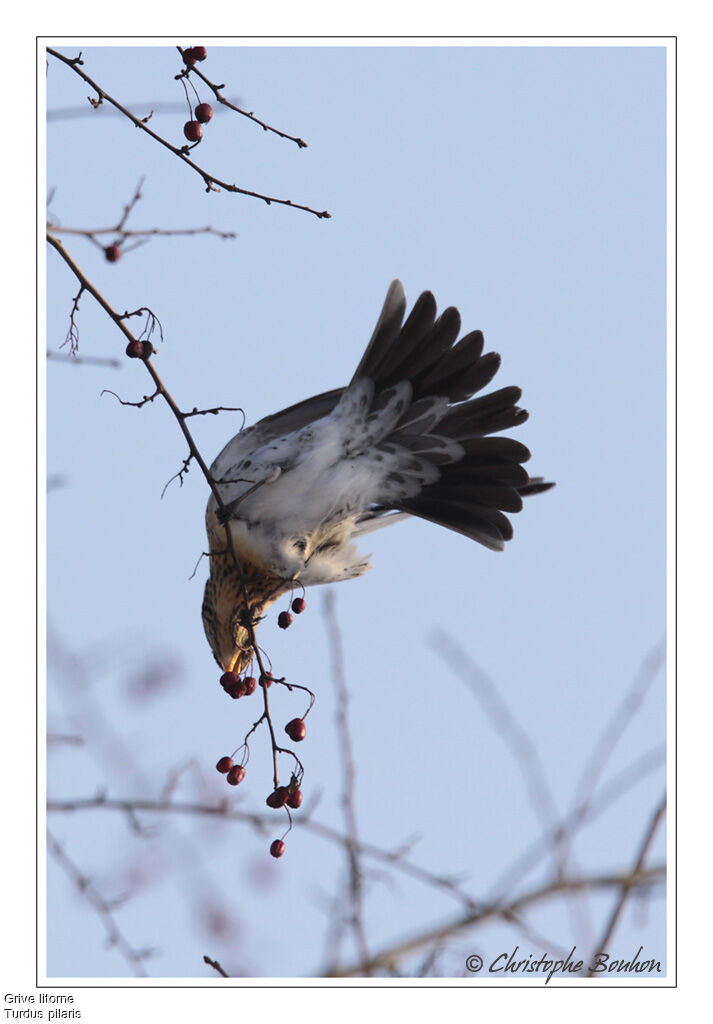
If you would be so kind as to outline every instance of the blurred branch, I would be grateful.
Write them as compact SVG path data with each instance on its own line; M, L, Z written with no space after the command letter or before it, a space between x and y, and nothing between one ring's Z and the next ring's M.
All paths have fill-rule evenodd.
M580 807L580 813L585 813L589 802L606 765L623 734L641 707L649 690L665 661L665 643L662 642L652 649L643 661L630 687L619 706L613 713L604 728L589 759L583 768L572 802Z
M534 743L508 708L490 677L476 664L451 635L441 630L436 630L431 646L475 695L494 729L501 737L511 752L518 767L533 808L544 831L552 828L558 818L558 812L548 783L543 765Z
M47 734L46 741L49 746L55 745L56 746L64 745L77 746L82 746L85 742L84 738L78 735L55 733L51 732Z
M46 490L48 494L53 491L61 489L67 485L67 478L61 474L52 474L47 477L46 486Z
M63 731L83 737L86 756L92 759L95 773L105 779L107 766L110 765L110 777L114 785L123 784L147 793L156 785L155 773L144 769L133 745L107 709L104 690L97 678L98 659L93 651L79 654L66 645L50 620L47 627L47 651L48 673L52 674L52 692L63 703ZM211 854L184 829L170 822L162 837L171 850L170 865L191 865L191 885L178 887L178 898L183 899L194 914L199 914L201 904L225 905L225 899L210 870ZM131 807L124 810L124 821L131 835L143 840L153 833ZM108 645L102 641L102 670L113 672ZM48 786L56 785L56 772L48 774ZM160 657L161 666L166 663L165 657ZM165 871L161 880L165 882Z
M178 148L148 127L146 123L148 118L141 119L132 114L128 109L107 93L79 67L83 62L80 55L75 58L68 58L52 48L48 47L47 52L71 69L80 77L96 92L98 99L89 101L94 105L99 105L105 100L127 117L134 125L171 152L200 175L206 186L206 191L216 191L221 189L261 200L269 206L273 203L298 209L312 214L321 219L328 219L331 215L326 211L318 211L308 206L296 203L292 201L269 196L245 189L221 180L197 165L188 155L189 146Z
M619 895L601 939L595 949L595 954L606 951L610 948L610 943L627 901L635 884L635 879L644 872L644 865L657 831L666 811L666 798L665 794L651 818L641 843L631 874L622 880ZM595 972L590 969L587 976L592 977Z
M492 918L510 918L517 915L527 908L551 898L568 895L587 890L605 890L627 886L627 890L649 886L662 882L665 878L665 865L657 864L650 868L631 872L555 879L526 893L506 905L496 904L483 907L479 910L450 920L416 934L375 954L368 963L357 963L334 968L332 976L360 976L369 971L387 968L412 952L461 933Z
M47 359L76 365L92 365L113 368L121 368L121 364L119 360L113 358L88 356L68 355L51 351L47 351L46 355Z
M611 806L635 785L657 768L665 764L665 746L660 745L634 761L619 773L586 804L575 808L550 832L536 840L520 854L499 878L489 891L491 898L502 899L518 881L534 868L559 840L562 833L566 833L571 841L582 825L595 819Z
M348 720L349 695L344 676L344 661L340 633L334 609L335 601L333 591L328 589L323 600L323 610L332 662L332 673L336 694L336 731L343 772L342 804L345 824L345 847L349 870L349 896L351 909L349 920L355 938L358 955L363 962L368 962L369 956L363 917L363 880L355 805L355 766Z
M48 848L55 860L100 918L106 931L109 945L116 948L130 965L135 975L139 977L149 977L142 962L152 954L150 950L137 950L128 942L119 928L114 917L112 905L101 896L88 877L83 874L56 839L48 831Z
M261 835L274 827L274 818L242 810L230 809L227 800L214 805L198 803L144 799L132 799L110 798L101 793L91 798L48 799L47 808L48 813L68 813L103 810L121 813L128 817L142 813L202 816L249 824ZM429 886L445 892L467 909L474 910L480 905L451 878L431 872L408 860L402 850L388 851L368 842L358 841L358 853L381 862ZM332 827L305 817L299 822L302 828L328 841L344 847L347 841L344 835Z
M120 117L124 116L122 112L108 107L95 108L84 106L78 107L53 108L47 111L47 122L52 123L81 118L86 118L99 115L106 117L112 116ZM182 113L185 109L185 102L159 101L138 101L128 104L128 109L150 109L153 115L172 114ZM239 101L239 97L232 97L227 105L231 106ZM227 111L219 108L214 114L219 115L227 113Z

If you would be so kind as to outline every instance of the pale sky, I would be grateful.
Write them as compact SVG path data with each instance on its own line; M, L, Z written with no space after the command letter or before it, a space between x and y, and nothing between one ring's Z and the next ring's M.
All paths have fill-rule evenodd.
M164 326L155 366L182 407L243 406L249 421L349 380L368 340L390 280L402 278L411 304L423 288L461 311L464 331L480 328L504 361L493 386L520 385L531 420L512 434L532 449L531 471L558 481L555 491L528 501L505 553L499 556L431 524L413 521L365 538L376 567L362 579L333 588L345 654L361 838L390 849L418 834L412 858L436 872L467 875L471 892L483 897L541 830L520 774L492 725L432 641L435 631L449 632L489 678L538 751L559 815L568 811L593 746L647 658L665 636L666 135L664 46L211 48L203 70L262 119L309 142L304 151L231 113L214 118L194 156L199 164L244 187L330 211L330 221L236 195L206 193L199 178L127 122L106 112L49 124L47 183L55 191L50 213L65 226L96 227L114 222L144 174L143 199L131 217L133 227L214 227L238 233L235 240L201 237L154 240L110 266L85 239L65 239L75 259L118 310L150 305ZM94 697L114 732L106 747L50 751L49 797L158 795L173 770L190 761L217 795L262 814L270 780L266 737L255 737L249 775L237 793L221 783L212 766L250 727L255 709L223 695L199 619L205 565L188 581L204 545L205 484L197 470L160 493L187 453L166 407L124 408L102 388L138 400L151 384L141 365L124 359L121 334L85 295L78 316L81 355L121 358L121 370L48 363L48 473L66 480L48 499L48 614L65 648L86 661ZM50 828L105 889L136 888L120 919L135 943L159 949L146 968L157 977L207 977L203 953L259 976L307 976L324 965L325 899L344 869L340 852L296 826L277 865L265 853L270 840L237 825L206 843L199 821L162 822L177 849L200 848L200 863L170 863L162 837L150 840L152 872L136 880L142 849L118 814L49 815ZM305 614L284 634L270 615L259 634L279 670L318 694L302 756L306 804L320 794L314 818L341 828L341 782L321 591L313 590ZM53 862L49 864L48 975L116 978L130 973L119 953L103 947L101 927ZM84 48L84 70L112 94L139 112L183 99L173 48ZM666 781L661 765L580 836L577 867L599 873L628 867ZM403 879L395 891L375 879L367 887L366 918L375 949L448 916L455 909L441 894ZM602 785L665 740L665 695L661 674L605 768ZM533 927L565 949L597 938L613 899L590 897L587 929L557 906L532 915ZM613 952L632 954L640 944L665 963L664 903L658 897L624 916ZM91 730L86 700L50 663L47 694L51 730ZM48 348L55 351L65 336L76 283L51 252L48 256ZM444 977L463 974L463 950L499 952L523 940L496 926L457 941L440 960ZM240 939L222 944L195 925L198 893L218 894L240 924ZM68 68L49 61L48 108L87 107L87 87ZM240 424L237 413L192 420L196 439L210 461ZM170 667L166 691L144 702L132 700L129 682L147 655ZM180 144L184 114L154 114L154 130ZM280 693L280 723L298 712L296 697ZM176 798L196 798L189 771ZM118 763L120 746L132 753L132 765ZM651 854L664 854L663 834Z

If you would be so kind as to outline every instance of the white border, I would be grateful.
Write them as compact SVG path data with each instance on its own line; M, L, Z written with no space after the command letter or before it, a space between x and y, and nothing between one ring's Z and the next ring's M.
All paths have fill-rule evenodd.
M676 979L675 938L673 923L675 860L675 724L675 610L674 599L675 561L675 514L673 491L675 459L674 406L675 398L675 107L676 56L675 40L671 36L621 37L492 36L402 37L278 37L260 36L212 37L200 35L208 46L357 46L563 47L664 47L667 51L667 167L668 237L667 241L668 421L667 453L669 477L667 537L669 554L667 569L669 646L667 655L669 698L668 729L669 750L668 773L669 804L667 817L670 882L667 893L667 942L668 976L661 980L645 976L640 979L553 979L546 988L589 988L610 989L671 988ZM79 978L47 979L46 969L46 847L46 816L41 803L38 807L38 965L40 986L56 991L71 989L208 989L353 988L504 989L544 989L544 979L511 979L504 985L502 980L482 978L426 979L309 978L191 979ZM38 463L39 568L38 577L39 622L43 623L46 604L46 534L45 371L44 348L38 352L38 431L40 440ZM48 46L143 46L184 45L186 36L146 38L116 37L45 36L38 40L38 115L44 115L46 86L44 50ZM40 342L44 345L46 267L44 229L46 187L46 145L41 116L38 116L38 315ZM38 705L39 794L46 794L45 722L46 718L46 687L44 678L39 678ZM41 625L38 646L38 666L45 666L45 634ZM84 991L77 995L77 1005L85 1004Z

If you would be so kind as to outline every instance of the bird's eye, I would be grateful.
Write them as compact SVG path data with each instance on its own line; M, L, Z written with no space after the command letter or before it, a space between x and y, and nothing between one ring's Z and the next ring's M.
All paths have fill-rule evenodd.
M300 553L304 553L306 549L306 542L304 538L299 538L294 541L294 546Z

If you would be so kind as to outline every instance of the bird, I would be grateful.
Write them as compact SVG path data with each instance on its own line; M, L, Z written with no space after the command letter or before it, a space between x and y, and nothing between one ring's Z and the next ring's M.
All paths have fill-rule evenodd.
M209 468L214 485L206 510L210 568L202 605L203 626L215 660L224 672L242 673L254 658L254 626L277 598L297 589L361 577L372 565L356 546L361 536L414 516L458 532L491 550L501 552L514 533L507 514L520 512L524 497L548 490L554 483L529 475L524 466L531 452L519 440L495 435L525 423L529 413L517 405L522 389L509 386L481 395L500 367L500 354L485 352L483 331L471 331L459 339L462 318L454 306L438 315L434 294L424 290L405 319L407 302L403 283L392 281L373 333L349 385L311 397L244 428L227 443Z

